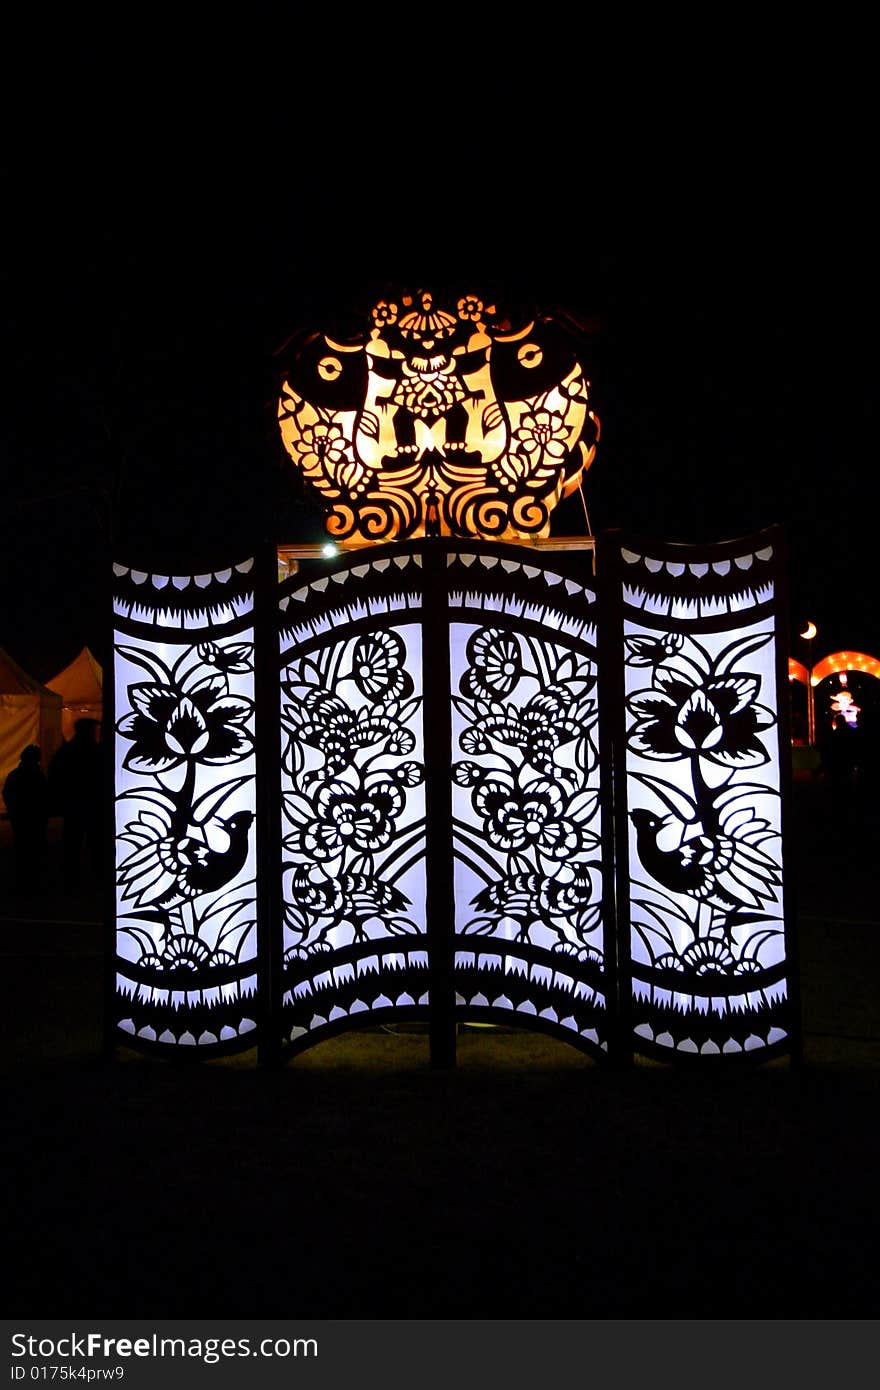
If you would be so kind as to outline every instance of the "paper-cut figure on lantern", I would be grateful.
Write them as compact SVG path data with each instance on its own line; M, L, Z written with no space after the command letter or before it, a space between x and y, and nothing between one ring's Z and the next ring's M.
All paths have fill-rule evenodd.
M510 539L547 536L551 509L577 488L595 456L600 421L590 406L590 387L568 334L549 317L513 327L497 322L495 309L473 294L461 295L452 311L421 289L416 295L378 302L372 309L371 325L357 341L344 344L314 333L296 353L282 387L278 418L285 448L326 509L328 532L338 539L360 541L447 535Z

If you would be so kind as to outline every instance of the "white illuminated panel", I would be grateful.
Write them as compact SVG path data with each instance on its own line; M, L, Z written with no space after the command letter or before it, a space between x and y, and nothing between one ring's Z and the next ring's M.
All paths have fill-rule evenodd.
M635 1033L657 1050L712 1054L761 1051L784 1043L788 1032L786 1006L788 991L782 864L782 797L778 719L776 594L771 565L771 548L737 557L680 567L673 586L661 561L625 553L624 672L630 947Z
M374 567L361 565L336 572L331 622L313 597L300 616L288 594L282 594L281 671L280 693L283 935L283 1042L299 1047L313 1040L323 1029L363 1022L365 1016L424 1011L428 1003L428 960L426 941L424 734L422 724L422 628L406 611L418 606L417 596L404 592L393 602L398 565L389 577L387 602L364 597L359 583Z
M488 595L474 589L451 591L452 788L457 1002L462 1016L518 1015L519 1021L560 1031L583 1045L606 1048L607 989L600 808L597 669L593 645L594 595L551 571L509 562ZM479 577L477 565L464 553L460 562ZM483 568L495 569L495 556L479 556Z
M207 1052L251 1045L256 1022L256 824L254 726L254 631L241 620L253 607L251 595L234 591L229 570L217 583L192 584L198 596L199 633L189 634L191 612L171 611L169 601L192 581L158 576L162 583L148 583L137 573L116 605L121 612L114 642L115 875L118 1030L136 1046L194 1047ZM137 585L138 603L131 602L132 584Z

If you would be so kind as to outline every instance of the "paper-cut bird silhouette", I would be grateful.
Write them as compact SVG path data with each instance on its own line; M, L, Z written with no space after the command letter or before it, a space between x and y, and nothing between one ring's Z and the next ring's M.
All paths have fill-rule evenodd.
M529 941L531 927L537 924L549 927L557 934L559 947L565 949L566 943L576 949L587 948L582 933L595 924L590 918L598 918L600 903L588 866L576 863L564 868L556 879L533 871L517 873L488 886L473 897L471 903L479 913L468 925L468 934L484 935L495 932L505 919L516 923L518 941Z
M287 924L304 937L320 919L324 919L321 925L321 935L347 921L353 927L355 941L367 939L366 923L371 919L381 920L384 926L394 934L411 933L416 931L414 923L400 915L411 905L409 899L395 887L377 878L357 873L345 873L336 879L325 875L318 865L300 865L295 868L291 877L290 894L286 915Z
M778 868L771 858L755 846L720 831L712 835L700 833L681 839L675 848L662 848L658 839L674 818L661 816L647 809L636 809L629 814L635 828L637 853L645 873L672 893L687 895L699 903L708 905L727 914L759 910L774 897L773 887L781 881ZM684 832L686 823L678 821Z
M255 816L250 810L239 811L225 819L215 815L210 818L211 841L205 831L206 822L190 823L185 834L177 833L171 817L161 809L143 811L120 838L135 845L135 850L119 866L118 877L123 899L136 899L139 905L168 909L224 887L238 875L247 860L249 832Z

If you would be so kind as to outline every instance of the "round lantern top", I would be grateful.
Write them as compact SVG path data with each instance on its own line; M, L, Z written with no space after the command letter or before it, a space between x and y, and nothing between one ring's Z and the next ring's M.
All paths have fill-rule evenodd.
M293 355L281 389L278 423L287 453L325 509L327 531L336 540L358 543L427 536L462 536L501 540L538 539L549 535L551 510L576 489L595 456L600 423L590 403L590 385L569 331L549 315L512 323L476 293L464 292L443 303L427 288L385 297L374 303L360 333L343 342L317 331L304 336Z

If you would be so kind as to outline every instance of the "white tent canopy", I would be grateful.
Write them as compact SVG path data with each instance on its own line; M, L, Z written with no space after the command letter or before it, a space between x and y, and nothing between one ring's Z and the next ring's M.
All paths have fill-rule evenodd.
M18 765L21 753L30 744L38 745L42 753L42 765L45 772L52 756L62 742L62 696L25 673L4 650L0 648L0 790L10 771ZM5 809L0 791L0 805Z
M102 668L88 648L84 647L75 659L52 679L46 682L47 688L61 695L63 701L62 722L62 731L65 739L72 739L77 719L88 718L101 722L103 710L102 681Z

